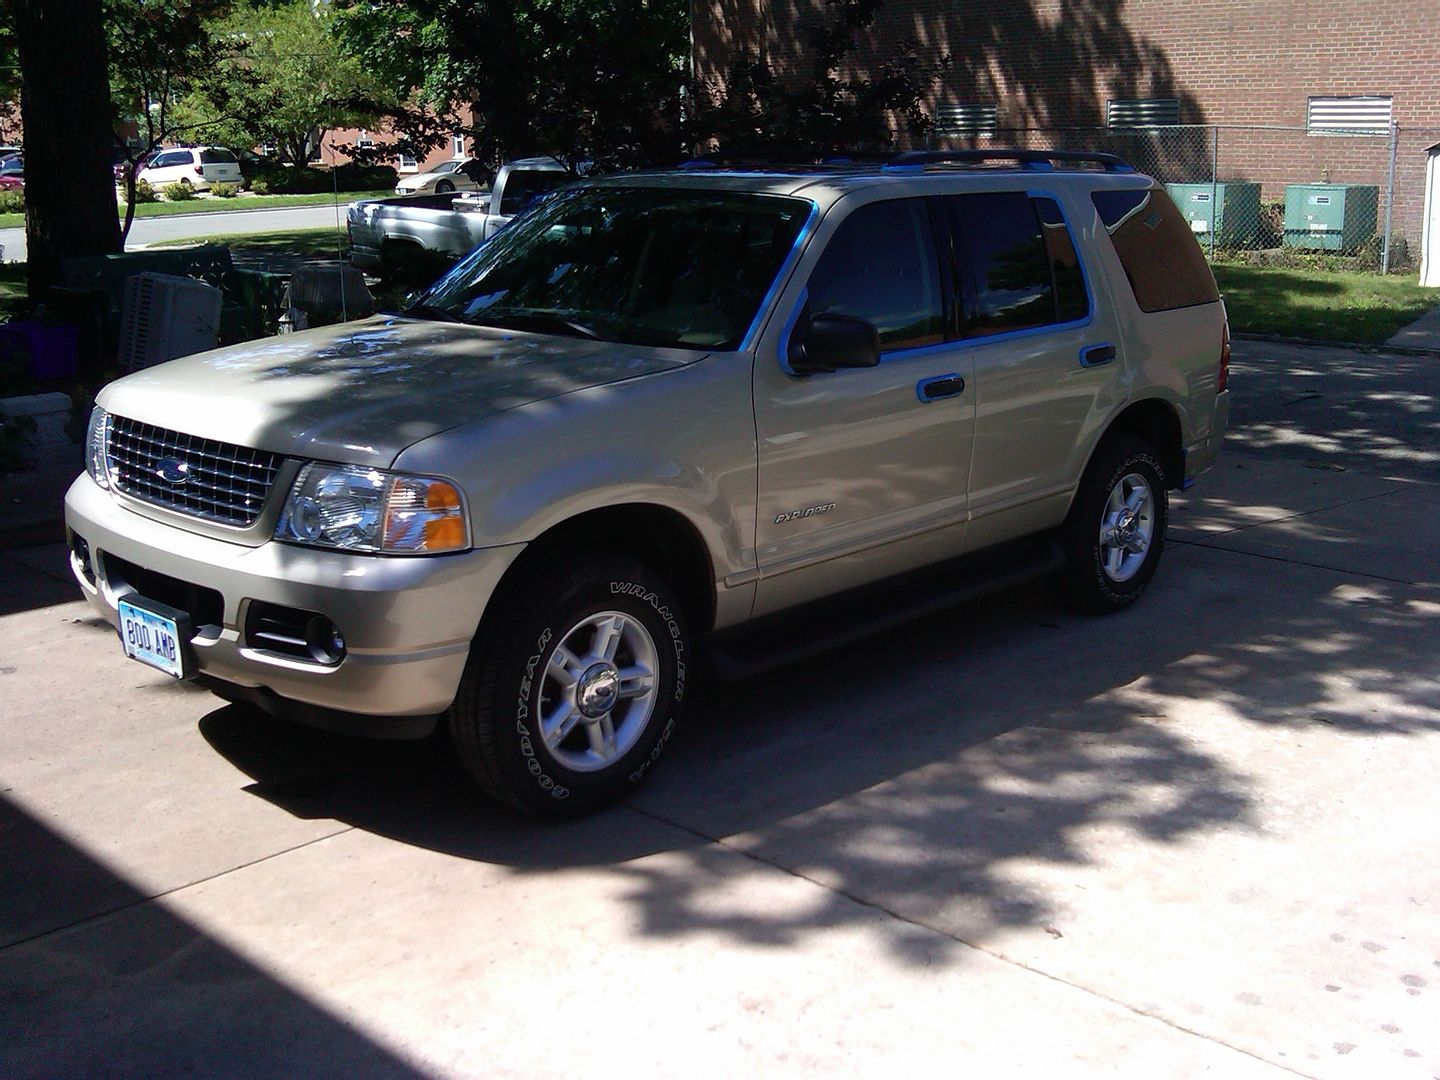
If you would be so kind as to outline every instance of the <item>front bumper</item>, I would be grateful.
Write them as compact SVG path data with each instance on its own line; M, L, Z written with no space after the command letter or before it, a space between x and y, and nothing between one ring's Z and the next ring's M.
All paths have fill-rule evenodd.
M202 535L135 513L83 474L72 485L65 500L67 529L72 538L71 567L93 608L113 625L117 622L117 600L139 589L126 578L159 575L198 588L213 599L208 622L199 618L192 645L196 670L202 676L244 688L262 688L281 699L353 715L355 734L385 734L381 718L434 716L452 703L480 618L498 582L524 545L476 550L449 556L409 557L355 555L273 542L250 547ZM324 615L343 633L347 652L338 664L328 665L257 648L246 636L248 607L257 601ZM82 539L89 556L89 573L78 551Z

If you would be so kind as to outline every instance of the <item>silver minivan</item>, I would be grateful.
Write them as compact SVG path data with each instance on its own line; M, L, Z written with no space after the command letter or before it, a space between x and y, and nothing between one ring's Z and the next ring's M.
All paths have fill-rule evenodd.
M117 627L125 653L172 679L196 678L229 699L353 734L420 738L443 724L470 774L492 796L532 814L573 815L625 796L661 758L702 666L741 672L798 657L913 611L1042 574L1084 610L1107 613L1133 603L1153 580L1164 544L1168 491L1188 486L1214 462L1228 419L1228 330L1214 280L1187 223L1158 184L1106 154L915 152L880 161L694 161L681 169L585 182L548 196L462 260L404 311L189 357L123 378L102 390L88 428L87 467L66 498L72 569L93 606Z

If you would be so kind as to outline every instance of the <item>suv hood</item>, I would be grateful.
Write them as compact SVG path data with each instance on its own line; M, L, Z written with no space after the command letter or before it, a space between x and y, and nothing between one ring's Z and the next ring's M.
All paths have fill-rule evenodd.
M654 348L382 315L343 325L245 343L172 361L122 378L103 389L97 402L112 413L173 430L291 456L386 467L408 446L447 429L528 404L583 389L685 366L707 355L689 350Z

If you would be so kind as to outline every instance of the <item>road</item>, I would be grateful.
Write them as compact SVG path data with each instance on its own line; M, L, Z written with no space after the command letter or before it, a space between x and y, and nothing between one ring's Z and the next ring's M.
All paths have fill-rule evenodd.
M344 210L347 200L342 194L339 212L333 205L246 211L231 211L150 218L137 218L133 223L127 246L130 251L143 246L163 244L184 238L209 235L225 235L333 227L344 228ZM0 229L0 243L6 261L23 261L26 257L25 230L21 228Z
M1097 620L1066 613L1038 585L985 598L747 683L710 688L650 783L627 804L573 825L536 826L474 799L436 745L364 743L283 725L123 660L114 634L77 601L58 545L0 555L0 1075L422 1077L886 1075L1427 1078L1440 1074L1440 860L1440 491L1429 455L1440 449L1440 365L1404 358L1240 343L1235 351L1235 424L1221 464L1175 504L1167 551L1150 593L1127 613Z

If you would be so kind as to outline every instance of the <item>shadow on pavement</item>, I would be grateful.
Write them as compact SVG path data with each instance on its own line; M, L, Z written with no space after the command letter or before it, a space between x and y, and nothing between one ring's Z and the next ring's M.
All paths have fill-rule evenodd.
M112 912L82 925L11 946L0 952L6 976L0 980L0 1074L8 1078L77 1076L342 1077L416 1077L424 1075L306 997L287 987L157 902L153 901L10 801L0 796L0 918L7 938L39 920L50 924L56 897L72 897L79 918L102 908Z
M256 781L250 791L301 817L331 817L405 843L533 873L573 866L610 866L630 880L646 932L669 938L710 932L777 945L828 927L870 920L870 909L853 898L884 895L886 910L949 911L961 938L1005 925L1047 927L1055 912L1012 871L1019 859L1080 866L1088 859L1079 837L1100 828L1170 845L1200 832L1254 828L1253 779L1185 733L1179 721L1210 713L1266 726L1313 726L1394 736L1440 728L1440 685L1433 660L1440 606L1411 600L1403 588L1373 582L1337 585L1334 573L1281 563L1263 579L1243 555L1176 546L1148 601L1118 616L1090 620L1061 612L1040 589L1008 591L746 683L708 688L658 774L626 806L565 826L533 823L492 807L471 792L440 744L371 744L294 728L231 705L203 718L200 730L216 749ZM775 865L828 886L819 908L786 915L715 902L729 886ZM898 955L930 963L936 939L899 919L883 923ZM715 859L714 840L754 858ZM655 820L675 829L657 845Z

